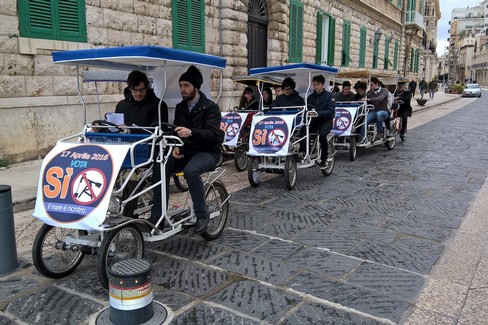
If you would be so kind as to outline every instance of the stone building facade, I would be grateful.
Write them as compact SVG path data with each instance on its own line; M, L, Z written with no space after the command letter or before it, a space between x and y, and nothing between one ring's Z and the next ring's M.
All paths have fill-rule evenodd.
M223 90L219 104L223 111L235 106L242 91L242 85L232 82L232 76L247 74L252 59L260 53L249 53L249 27L252 21L265 27L265 53L261 53L267 66L282 65L294 62L323 63L338 67L340 71L367 70L408 77L420 77L419 63L424 59L420 50L424 28L421 1L356 0L321 1L311 0L202 0L204 8L204 53L226 57L228 66L223 73ZM84 0L84 16L86 20L86 42L77 42L23 36L20 13L28 0L3 0L0 4L0 17L2 24L0 35L0 115L4 123L0 131L0 160L15 162L42 157L61 138L80 131L84 123L84 111L80 106L75 67L52 64L51 51L101 47L138 45L154 45L174 47L174 19L172 1L164 0ZM98 84L101 114L113 110L116 102L122 99L123 83ZM298 58L291 54L290 36L291 16L296 18L301 9L303 13L301 28L301 47L292 49L300 54ZM88 121L99 118L94 85L86 83L81 87L88 110ZM216 91L218 80L212 80L212 89Z

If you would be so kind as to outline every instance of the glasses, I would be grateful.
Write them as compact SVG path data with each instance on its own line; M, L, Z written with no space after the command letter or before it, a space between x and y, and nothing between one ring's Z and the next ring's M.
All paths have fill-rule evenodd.
M132 88L130 89L132 93L139 93L141 94L146 92L147 88L143 88L135 89L137 88Z

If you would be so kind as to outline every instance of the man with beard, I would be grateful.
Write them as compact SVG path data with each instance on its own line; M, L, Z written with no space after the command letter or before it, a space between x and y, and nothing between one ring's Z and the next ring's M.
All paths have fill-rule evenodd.
M183 100L176 105L174 125L178 126L174 130L184 143L183 147L174 147L172 154L166 165L166 189L169 185L169 175L182 170L190 192L196 219L194 233L199 234L206 232L209 221L205 198L204 185L200 175L215 168L219 159L223 135L220 129L221 113L219 106L204 95L200 90L203 80L202 74L193 64L179 79L180 92ZM150 221L154 224L158 221L162 214L161 194L160 187L155 187L154 192L154 203L152 208ZM160 180L160 166L155 166L154 173L155 180ZM169 196L168 189L166 193L167 203Z

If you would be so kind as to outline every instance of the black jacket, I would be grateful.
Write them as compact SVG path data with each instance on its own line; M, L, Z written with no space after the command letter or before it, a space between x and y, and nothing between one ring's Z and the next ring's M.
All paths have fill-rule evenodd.
M124 113L124 125L131 126L135 125L143 127L148 127L158 122L158 108L160 100L155 94L153 90L149 88L144 99L140 102L135 100L131 93L130 89L127 86L124 90L124 95L125 99L120 101L116 106L115 113ZM161 101L161 118L162 122L168 122L168 108L165 102ZM137 131L131 128L131 133L137 133Z
M332 93L323 89L323 91L319 93L314 92L308 96L307 101L308 108L315 108L318 113L318 118L322 118L328 120L332 120L335 116L335 101L334 97Z
M403 104L400 104L398 114L403 117L406 116L410 117L412 115L412 111L411 102L412 94L410 90L406 90L400 93L398 93L395 89L394 95L395 99L397 96L399 100L403 101Z
M277 107L299 106L303 106L305 105L305 101L304 100L295 89L290 95L281 94L281 95L276 98L272 104L272 106Z
M216 155L220 155L222 142L224 136L223 132L220 128L221 116L221 112L219 106L215 103L207 98L204 94L200 92L200 98L190 113L188 109L188 103L184 100L176 105L174 125L178 126L182 126L190 129L192 134L189 138L183 139L184 145L181 149L181 153L186 156L190 156L198 152L208 152Z

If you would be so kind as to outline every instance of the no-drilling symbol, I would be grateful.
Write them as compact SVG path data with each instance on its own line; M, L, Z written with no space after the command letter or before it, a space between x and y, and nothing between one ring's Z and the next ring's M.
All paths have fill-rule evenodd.
M81 205L89 205L93 203L98 200L100 196L104 193L106 185L106 178L102 171L96 168L92 168L81 171L74 179L72 186L72 197L75 202Z

